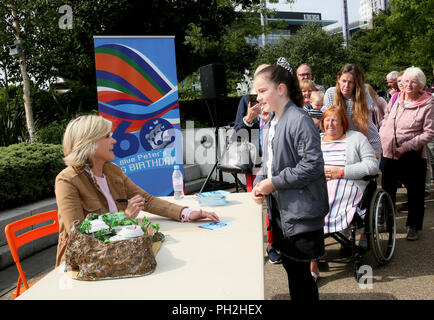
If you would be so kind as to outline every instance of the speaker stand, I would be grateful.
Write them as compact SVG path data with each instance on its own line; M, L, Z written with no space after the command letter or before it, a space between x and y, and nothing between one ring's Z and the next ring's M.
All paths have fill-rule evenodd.
M213 114L212 116L211 111L207 102L207 100L205 100L210 116L212 123L215 127L215 143L216 149L215 158L215 162L213 166L199 192L201 194L203 190L207 184L214 170L218 170L219 172L219 183L221 188L223 180L223 175L221 171L217 168L219 163L218 159L219 145L218 140L218 135L220 127L217 125L219 124L217 119L216 108L216 102L214 98L213 100L214 114L216 121L214 124Z

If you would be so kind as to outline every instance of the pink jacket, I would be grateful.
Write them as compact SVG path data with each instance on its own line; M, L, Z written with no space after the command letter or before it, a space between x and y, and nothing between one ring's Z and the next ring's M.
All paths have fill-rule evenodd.
M375 113L377 129L379 130L381 126L382 121L383 121L387 106L387 103L385 99L381 97L378 97L377 101L374 101Z
M405 152L412 150L418 150L422 148L434 138L434 114L433 110L434 101L431 94L423 91L421 96L415 103L404 109L404 92L400 92L397 99L391 99L386 109L379 133L383 150L383 156L392 159L397 159L395 152L397 148L395 141L395 134L399 145L403 148ZM422 156L426 158L425 148L423 148ZM396 118L396 131L395 128L395 116Z

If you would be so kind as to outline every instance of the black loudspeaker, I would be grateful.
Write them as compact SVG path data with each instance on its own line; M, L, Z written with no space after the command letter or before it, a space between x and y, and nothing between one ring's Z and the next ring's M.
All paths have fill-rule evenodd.
M207 100L222 98L226 97L226 85L225 68L223 64L215 63L200 67L200 75L202 94L203 99L209 99Z

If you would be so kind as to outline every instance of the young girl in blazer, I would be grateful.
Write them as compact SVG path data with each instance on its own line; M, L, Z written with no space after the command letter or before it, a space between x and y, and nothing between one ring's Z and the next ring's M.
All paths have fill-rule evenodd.
M254 201L260 205L266 199L273 236L273 246L281 252L282 262L287 273L290 294L292 300L315 300L319 298L318 289L310 271L310 262L319 259L325 255L323 232L324 218L329 210L326 179L324 173L324 163L321 150L320 136L318 130L306 112L302 110L303 98L294 70L284 58L279 58L277 64L265 68L255 75L254 82L254 87L258 95L258 100L265 112L273 112L273 117L266 125L262 137L263 152L262 167L255 180L252 195Z

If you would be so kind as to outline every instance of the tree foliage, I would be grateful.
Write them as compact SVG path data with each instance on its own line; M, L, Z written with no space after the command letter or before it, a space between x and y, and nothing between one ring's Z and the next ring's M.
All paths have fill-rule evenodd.
M341 35L333 35L328 33L316 24L311 23L305 25L298 30L295 35L288 38L283 38L275 44L269 44L260 49L257 61L254 65L254 68L263 63L271 64L275 64L279 57L285 57L290 63L295 71L300 64L305 63L309 64L312 68L313 78L316 82L327 87L334 86L336 81L336 76L340 68L346 63L351 62L349 50L343 46L343 39Z
M226 49L234 52L240 48L228 39L236 33L227 33L227 27L240 22L240 13L233 10L238 4L247 9L260 0L203 0L199 1L183 0L155 0L151 1L133 0L100 0L96 1L78 0L71 3L73 22L72 29L59 29L59 20L62 15L58 9L64 4L64 0L4 0L0 6L1 27L0 38L3 44L13 44L13 36L10 13L12 5L17 8L19 18L22 26L21 30L24 41L24 49L29 61L29 72L39 85L56 75L85 84L94 84L93 35L174 35L178 68L178 76L182 79L200 66L216 59L221 60ZM185 42L187 36L199 31L204 38L215 43L211 50L199 50L197 46ZM7 59L9 64L14 60L7 56L7 48L3 48L0 58L2 62Z
M427 78L428 83L433 82L433 72L434 62L433 58L434 46L432 39L434 34L434 6L431 0L391 0L389 9L374 16L373 28L368 30L359 30L351 40L352 54L357 61L364 69L369 71L367 74L367 81L379 88L386 89L385 77L392 70L400 71L412 66L420 67L424 72Z
M86 112L97 108L93 36L104 35L174 35L177 64L177 74L180 81L203 65L216 62L230 63L229 70L240 70L249 65L256 55L255 48L247 44L244 40L245 31L242 26L242 16L233 9L238 5L247 10L260 0L203 0L199 1L183 0L100 0L96 1L78 0L68 3L72 10L72 28L61 28L59 24L63 14L59 9L66 3L62 0L2 0L0 4L0 86L6 88L3 109L10 110L8 104L12 98L8 96L8 85L21 83L18 60L9 55L9 46L15 40L10 9L15 8L20 24L20 36L23 40L23 46L27 64L27 70L33 83L32 99L37 126L45 125L51 121L69 118L81 110ZM40 92L40 88L48 88L59 77L65 79L70 89L70 93L60 96L53 91ZM199 32L201 37L215 45L201 49L202 43L196 45L186 42L186 36Z

